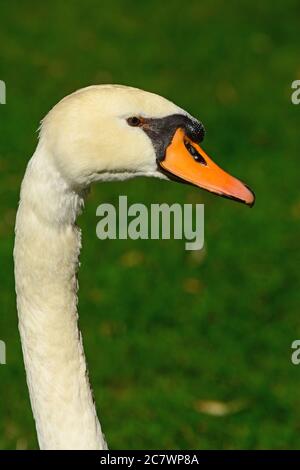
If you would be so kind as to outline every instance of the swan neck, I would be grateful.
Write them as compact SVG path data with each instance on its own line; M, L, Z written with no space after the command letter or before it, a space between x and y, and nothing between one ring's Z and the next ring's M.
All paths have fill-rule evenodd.
M18 316L27 380L40 448L45 449L105 449L106 445L97 416L89 382L81 336L78 326L77 301L77 280L76 276L81 243L81 232L74 222L83 205L83 194L71 188L58 171L45 150L40 147L29 162L22 185L20 201L16 222L16 232L14 254Z

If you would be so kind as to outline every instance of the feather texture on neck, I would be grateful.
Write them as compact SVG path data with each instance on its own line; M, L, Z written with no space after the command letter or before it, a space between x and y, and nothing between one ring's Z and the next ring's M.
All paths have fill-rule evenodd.
M28 166L22 185L20 202L16 224L16 236L14 253L16 286L19 321L25 365L32 406L37 428L40 449L104 449L106 445L97 416L89 383L81 336L78 327L77 300L77 278L78 258L81 245L81 232L75 224L76 217L83 207L83 195L71 188L55 168L41 141Z

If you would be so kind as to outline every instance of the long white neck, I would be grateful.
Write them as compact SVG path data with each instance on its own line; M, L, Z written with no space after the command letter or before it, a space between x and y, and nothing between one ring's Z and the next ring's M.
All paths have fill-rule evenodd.
M73 191L55 168L41 141L28 166L22 185L20 202L16 223L16 234L14 254L15 262L15 274L19 325L28 384L33 412L36 424L40 449L106 449L106 443L97 416L89 383L87 369L81 337L78 327L77 300L77 280L76 275L81 244L81 234L75 223L75 219L84 201L78 192Z

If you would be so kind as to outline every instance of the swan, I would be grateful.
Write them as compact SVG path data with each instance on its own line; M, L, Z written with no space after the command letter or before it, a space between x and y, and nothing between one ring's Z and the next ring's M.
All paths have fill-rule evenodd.
M204 128L201 122L173 103L158 95L135 88L118 85L95 85L80 90L64 98L53 107L41 123L37 147L29 162L21 185L20 200L16 218L14 256L16 292L20 334L28 387L40 449L107 449L107 444L97 415L89 381L81 334L78 327L77 298L77 277L78 261L81 245L81 233L75 219L83 208L85 197L91 184L96 181L123 180L138 176L144 176L186 182L220 195L240 201L250 206L254 204L254 194L247 186L218 167L199 146L204 136Z

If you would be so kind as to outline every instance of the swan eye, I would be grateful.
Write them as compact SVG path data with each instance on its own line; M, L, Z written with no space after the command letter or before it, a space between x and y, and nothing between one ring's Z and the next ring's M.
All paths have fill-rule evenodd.
M191 154L195 161L204 165L207 166L207 163L203 157L191 143L187 141L184 142L186 148L190 154Z
M135 116L131 117L130 116L127 120L127 122L130 126L135 127L140 126L142 123L141 119Z

